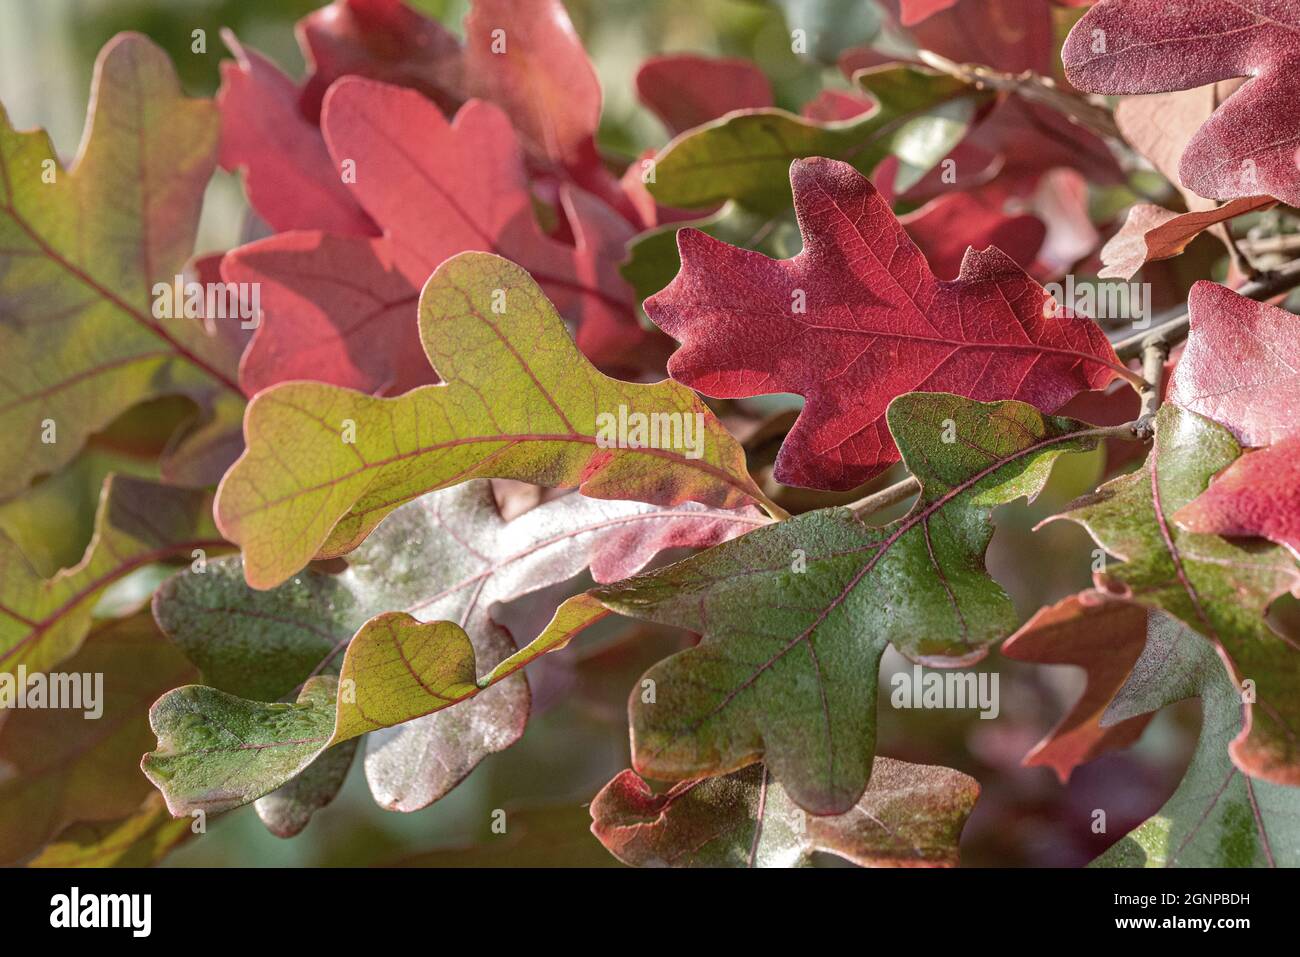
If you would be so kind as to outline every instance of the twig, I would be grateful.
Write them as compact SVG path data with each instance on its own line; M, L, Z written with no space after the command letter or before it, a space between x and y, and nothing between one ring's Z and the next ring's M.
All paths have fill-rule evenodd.
M1292 253L1300 251L1300 233L1287 234L1255 239L1243 239L1237 240L1237 245L1242 252L1252 255L1266 255L1280 253Z
M910 476L898 482L863 498L847 506L851 510L860 518L905 500L920 491L920 483L914 476Z
M1154 422L1163 398L1164 369L1170 350L1169 343L1162 339L1149 342L1143 347L1143 377L1147 384L1139 393L1141 401L1140 414L1133 424L1133 433L1137 438L1146 439L1154 435Z
M1004 73L979 64L961 64L928 50L919 50L917 56L925 64L980 88L986 88L1015 93L1027 101L1039 103L1064 114L1081 125L1106 138L1123 140L1110 109L1078 93L1061 88L1053 79L1029 70L1016 74Z
M1185 308L1181 307L1167 314L1170 318L1163 319L1148 329L1112 343L1122 361L1142 357L1147 343L1162 342L1171 346L1185 339L1189 328L1189 316ZM1245 298L1263 300L1300 286L1300 259L1296 259L1268 272L1234 290Z

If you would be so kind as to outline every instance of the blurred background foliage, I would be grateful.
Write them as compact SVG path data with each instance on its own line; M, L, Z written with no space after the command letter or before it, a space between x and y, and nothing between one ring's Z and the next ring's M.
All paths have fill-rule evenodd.
M358 761L342 794L296 840L278 840L263 827L250 805L210 822L208 833L173 852L168 865L616 864L587 832L586 801L628 763L626 696L644 669L681 646L682 637L622 623L623 633L597 632L529 673L534 688L535 715L522 742L485 762L452 794L420 813L387 813L370 799ZM1021 768L1020 758L1065 713L1083 686L1081 671L1024 665L993 654L978 667L1000 672L1002 713L995 721L981 721L975 711L897 711L888 706L890 674L910 666L892 650L881 668L880 754L961 769L980 780L984 792L962 840L964 865L1078 867L1155 811L1172 793L1194 745L1199 713L1193 701L1161 711L1136 747L1081 767L1065 788L1048 768ZM211 96L218 88L224 26L298 77L304 68L292 24L319 4L314 0L0 0L0 95L19 128L46 127L65 158L74 155L83 124L92 66L100 47L119 30L143 31L171 53L189 94ZM566 0L606 90L600 145L611 157L629 159L667 139L657 120L637 104L633 79L640 62L654 53L692 51L753 59L771 79L778 105L795 110L822 87L848 87L838 70L792 54L782 6L799 12L804 0ZM1064 458L1039 503L1002 508L988 567L1013 596L1022 615L1089 584L1092 542L1070 522L1032 533L1034 523L1094 486L1101 474L1100 454ZM207 198L198 249L222 250L238 243L246 208L238 178L218 170ZM864 39L834 22L812 39L813 51L832 62L838 49ZM460 34L465 0L410 0ZM79 557L79 549L43 556L39 543L24 543L47 572ZM494 809L507 811L507 834L494 836L488 827ZM1092 833L1093 808L1107 808L1108 834ZM206 53L191 51L196 29L205 31ZM537 615L536 606L507 610L507 617ZM88 528L90 516L67 516L68 524ZM863 27L863 2L848 23ZM58 489L49 489L52 508L57 508Z

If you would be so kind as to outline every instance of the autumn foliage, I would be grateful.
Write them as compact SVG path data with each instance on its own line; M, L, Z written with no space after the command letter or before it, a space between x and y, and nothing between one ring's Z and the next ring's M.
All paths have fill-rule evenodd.
M203 831L194 824L250 804L273 835L299 836L357 772L380 808L411 813L436 805L508 753L559 700L589 707L619 752L603 787L574 771L564 802L520 815L524 835L482 861L693 866L804 866L829 854L862 866L956 866L983 785L963 754L899 746L884 717L901 682L933 675L939 703L1010 668L985 717L1048 733L1038 744L1015 735L1015 761L1051 769L1064 795L1076 770L1135 746L1167 705L1199 698L1202 724L1189 766L1140 819L1097 829L1095 812L1055 821L1107 866L1300 865L1300 495L1300 323L1286 294L1300 284L1298 6L1264 1L954 0L759 4L817 89L800 93L747 57L658 50L635 71L634 95L663 132L644 153L607 143L597 71L561 0L473 0L464 24L446 25L395 0L335 0L298 24L306 74L297 79L228 30L215 99L187 96L167 52L142 34L118 34L98 55L84 142L68 164L43 132L0 126L0 769L0 863L151 864ZM245 242L212 253L195 249L206 187L219 168L242 184ZM1032 716L1014 697L1059 663L1083 669L1087 686ZM52 703L57 675L102 677L102 723ZM994 539L1033 510L1044 530L1000 551Z

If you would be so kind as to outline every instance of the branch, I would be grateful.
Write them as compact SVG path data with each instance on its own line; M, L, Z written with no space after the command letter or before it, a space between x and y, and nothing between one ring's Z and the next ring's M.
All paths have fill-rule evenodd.
M1266 255L1280 253L1294 253L1300 251L1300 233L1291 233L1256 239L1243 239L1237 240L1237 244L1243 253L1247 253L1251 255Z
M1171 317L1157 322L1153 327L1112 343L1122 361L1142 357L1147 344L1157 342L1171 346L1186 338L1189 326L1189 316L1185 308L1181 307L1166 314ZM1242 285L1234 291L1247 299L1264 300L1300 286L1300 258L1287 263L1274 270L1262 274L1256 279Z
M920 491L920 483L914 476L910 476L905 479L861 499L847 506L856 515L861 518L902 501Z
M1170 351L1170 345L1165 340L1156 340L1146 344L1143 349L1143 377L1146 384L1139 392L1141 403L1140 414L1133 424L1134 435L1142 440L1153 436L1155 418L1163 399L1163 385L1165 365Z

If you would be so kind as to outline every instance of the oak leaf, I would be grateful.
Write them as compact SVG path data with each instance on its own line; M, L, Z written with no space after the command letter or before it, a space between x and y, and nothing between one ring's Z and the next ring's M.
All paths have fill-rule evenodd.
M1052 412L1081 391L1104 388L1123 368L1101 329L1092 320L1056 316L1049 294L997 248L967 252L957 279L940 282L873 185L847 164L826 160L796 161L790 172L804 248L794 259L779 261L728 245L691 229L678 234L683 266L675 281L644 304L649 317L683 345L669 360L669 375L709 396L731 398L792 392L805 396L805 408L777 457L775 476L785 484L837 490L855 488L899 459L884 422L886 408L893 397L916 390L947 391L982 400L1015 398Z
M731 772L762 759L794 802L814 815L844 814L859 800L870 779L875 741L875 707L879 659L889 643L917 662L953 667L980 660L990 643L1010 635L1017 623L1011 600L982 567L995 507L1039 492L1055 459L1065 452L1090 450L1114 430L1094 429L1069 420L1043 416L1023 402L980 403L944 394L911 394L894 400L887 415L906 464L921 483L920 499L903 518L874 529L846 508L821 509L758 530L663 569L593 590L592 594L615 612L701 633L701 643L656 665L645 676L655 691L653 704L636 695L630 702L634 770L656 780L679 780Z
M0 109L0 301L5 309L0 338L6 371L0 386L0 498L20 492L36 477L70 463L88 437L140 402L166 395L188 396L201 408L196 427L181 435L168 460L176 464L218 432L235 431L244 400L234 375L238 354L228 341L211 333L156 287L170 291L191 257L204 190L215 166L218 124L211 102L184 98L170 60L157 46L137 34L120 34L106 45L96 60L86 133L72 168L63 169L45 132L18 132Z
M633 770L624 771L601 790L591 803L592 831L616 858L635 866L710 867L794 867L811 865L815 851L826 852L865 867L920 867L957 865L960 833L980 794L976 780L948 768L914 764L882 757L877 760L870 783L857 804L843 815L809 818L759 764L725 776L684 781L657 795Z
M1224 424L1246 445L1267 447L1247 452L1213 480L1204 494L1175 513L1174 520L1189 531L1230 536L1261 536L1284 545L1300 556L1300 392L1300 348L1296 347L1300 321L1294 314L1268 304L1250 301L1216 284L1201 282L1195 286L1189 299L1190 328L1187 345L1171 381L1171 400Z
M1264 617L1273 601L1298 585L1300 574L1295 558L1282 548L1257 542L1238 542L1177 529L1173 514L1202 493L1212 477L1237 459L1242 450L1227 430L1194 413L1166 404L1157 415L1155 442L1144 468L1105 484L1051 520L1068 519L1082 525L1105 551L1121 561L1094 574L1098 588L1164 612L1214 644L1238 683L1253 681L1244 727L1230 748L1234 763L1253 777L1289 785L1300 783L1300 705L1293 691L1300 679L1300 648L1272 629Z
M1207 120L1189 142L1180 162L1180 183L1204 197L1224 200L1266 193L1290 205L1300 204L1300 174L1295 155L1300 143L1300 101L1292 68L1300 54L1300 11L1268 0L1191 0L1173 5L1154 0L1101 0L1073 27L1061 53L1067 76L1074 85L1089 92L1111 94L1152 94L1186 90L1240 77L1250 78Z
M420 328L425 351L446 385L424 387L393 399L376 398L320 383L285 382L261 393L251 402L245 425L249 448L221 482L215 507L217 525L243 548L246 577L255 588L270 588L287 578L313 558L338 556L354 548L395 507L423 493L479 477L511 478L558 487L579 487L588 496L674 504L689 500L727 508L766 500L745 470L743 450L690 390L672 381L638 385L607 378L582 359L550 302L524 269L488 253L462 253L444 262L430 278L421 297ZM648 429L653 418L666 431L657 443Z
M516 652L513 639L491 614L494 607L567 580L588 568L598 582L632 575L663 549L707 546L764 525L768 521L754 510L711 510L689 504L665 508L633 502L606 501L571 495L537 506L515 520L502 521L487 482L476 482L426 495L392 513L366 542L348 556L348 569L334 576L309 569L272 591L250 590L237 559L212 561L202 573L184 572L164 585L153 602L159 622L217 689L247 699L271 701L283 698L311 675L337 672L336 660L366 621L383 612L401 611L425 622L444 619L460 622L469 636L479 668L493 667ZM518 676L456 706L371 737L365 767L376 801L392 809L414 811L442 797L487 755L511 745L523 731L530 701L526 683Z

